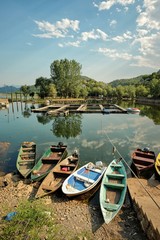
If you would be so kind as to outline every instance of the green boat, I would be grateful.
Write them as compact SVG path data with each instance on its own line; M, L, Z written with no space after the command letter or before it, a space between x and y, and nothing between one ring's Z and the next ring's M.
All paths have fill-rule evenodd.
M123 204L125 199L127 187L127 176L125 168L122 162L122 161L114 159L109 165L106 170L103 177L101 184L100 191L99 199L100 201L100 206L101 210L104 220L107 224L117 215Z
M60 142L58 145L52 145L46 150L42 156L37 162L35 166L33 168L31 174L31 181L39 181L43 179L49 173L53 167L55 167L57 163L58 163L62 160L67 156L67 146Z
M23 142L21 145L18 155L16 163L16 167L19 173L25 178L27 178L31 172L33 167L34 167L36 158L36 144L33 142Z

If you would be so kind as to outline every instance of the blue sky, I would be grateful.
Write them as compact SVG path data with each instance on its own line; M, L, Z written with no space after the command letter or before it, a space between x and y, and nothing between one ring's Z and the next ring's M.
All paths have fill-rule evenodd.
M74 59L82 65L82 74L98 81L102 81L107 83L117 79L134 77L143 74L149 74L159 70L160 62L160 0L68 0L6 0L0 2L0 71L1 75L0 80L0 85L33 85L37 77L50 77L50 66L53 61L66 58L70 60Z

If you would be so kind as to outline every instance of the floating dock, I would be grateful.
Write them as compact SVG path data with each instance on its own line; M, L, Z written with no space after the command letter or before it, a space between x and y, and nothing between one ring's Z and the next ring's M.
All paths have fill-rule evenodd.
M7 108L9 106L9 102L8 99L6 99L0 98L0 108Z
M74 104L65 104L67 105L61 104L56 104L52 105L48 105L41 108L36 109L32 109L32 112L46 112L46 114L51 115L66 115L70 113L99 113L103 114L118 113L127 113L127 110L122 108L119 106L115 104L108 104L104 105L100 104Z
M160 240L160 182L152 178L148 180L144 179L132 178L128 178L127 182L129 193L130 196L133 203L133 206L136 212L137 212L137 216L140 222L142 228L145 233L150 240Z

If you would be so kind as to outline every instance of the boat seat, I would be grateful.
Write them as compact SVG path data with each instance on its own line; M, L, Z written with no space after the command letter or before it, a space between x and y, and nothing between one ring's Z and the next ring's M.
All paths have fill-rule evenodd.
M104 202L103 205L103 207L109 211L117 211L120 206L119 204L115 204Z
M123 174L107 174L107 177L117 179L121 179L125 177L125 175Z
M154 163L155 159L148 158L136 156L134 156L133 158L133 162L134 160L137 161L141 162L144 161L142 162Z
M105 186L116 189L122 189L126 186L125 185L120 183L106 182L105 184L104 182Z
M102 171L100 169L96 168L92 167L94 168L90 168L86 167L86 169L94 172L101 173Z
M28 152L24 153L24 152L19 156L24 157L30 155L35 155L35 152Z
M18 163L23 163L26 162L24 163L29 162L34 162L36 160L34 159L28 159L24 160L18 161Z
M94 180L84 176L80 175L76 173L74 175L77 180L87 182L93 184L95 181Z
M57 161L61 159L59 158L53 158L49 157L46 157L42 158L42 161L55 161L53 160Z
M123 166L120 164L112 164L111 167L121 168Z

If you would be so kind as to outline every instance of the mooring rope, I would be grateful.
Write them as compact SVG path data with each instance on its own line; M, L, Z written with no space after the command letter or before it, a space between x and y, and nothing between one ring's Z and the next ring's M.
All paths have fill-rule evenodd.
M145 187L143 184L134 172L130 167L123 157L117 149L115 145L114 145L112 141L109 137L107 133L106 134L106 135L109 141L113 147L113 153L115 153L115 150L117 152L121 159L122 160L123 160L126 165L138 181L140 184L144 189L150 197L152 200L160 210L160 205L158 205L158 204L149 192Z

